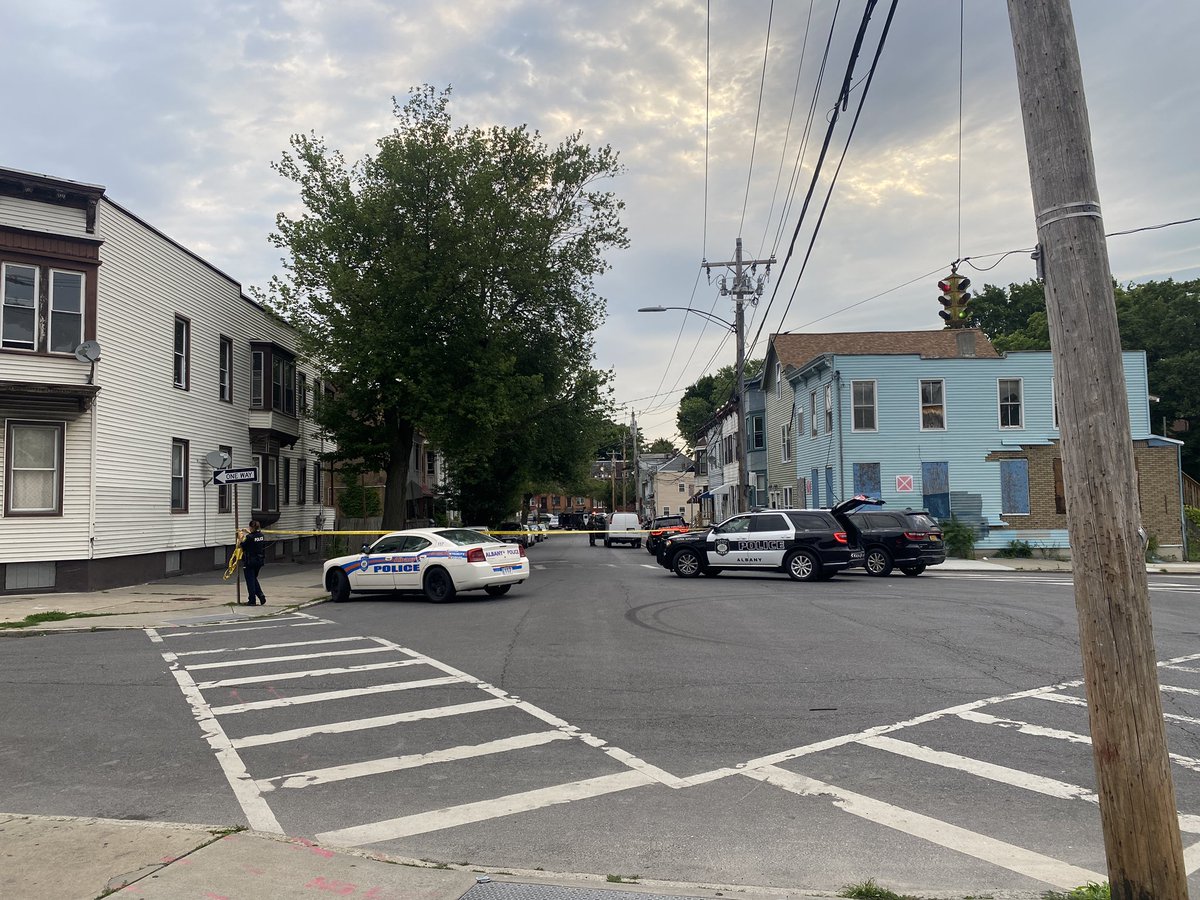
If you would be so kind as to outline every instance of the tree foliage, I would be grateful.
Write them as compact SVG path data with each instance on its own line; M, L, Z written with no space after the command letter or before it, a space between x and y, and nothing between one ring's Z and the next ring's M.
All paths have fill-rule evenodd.
M679 433L688 447L692 445L699 430L713 415L717 410L732 398L736 387L736 365L726 365L713 374L702 376L686 389L681 399L676 421ZM761 370L763 359L746 360L744 377L748 379L756 376Z
M675 455L678 451L676 447L668 438L658 438L647 447L645 448L645 452L657 454Z
M1123 350L1146 352L1150 393L1160 399L1151 405L1152 431L1161 432L1180 418L1189 421L1189 430L1168 435L1183 440L1182 468L1194 477L1200 476L1200 280L1180 282L1170 280L1113 286ZM1040 282L1034 281L1011 285L1006 289L989 285L970 303L975 325L984 329L999 351L1050 349L1044 291Z
M472 521L493 521L513 511L533 475L571 480L584 475L606 408L608 375L577 363L591 358L595 331L604 319L604 302L595 292L594 279L607 268L605 251L628 244L619 200L601 184L621 171L611 147L589 148L577 132L552 148L527 127L455 128L448 109L449 94L426 86L394 106L395 128L377 141L375 151L352 165L315 135L296 135L275 168L298 187L303 209L298 215L278 214L273 242L286 252L284 277L273 279L265 300L299 331L301 347L334 389L334 396L316 407L315 420L338 443L337 457L387 471L384 527L402 525L414 435L419 431L445 453L459 508Z

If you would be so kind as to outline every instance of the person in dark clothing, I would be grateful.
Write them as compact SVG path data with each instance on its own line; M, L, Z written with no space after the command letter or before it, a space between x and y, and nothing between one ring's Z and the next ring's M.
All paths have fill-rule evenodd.
M259 574L265 562L267 540L261 530L261 523L257 520L250 520L248 532L244 532L239 542L243 552L243 569L248 595L247 605L255 605L256 600L262 606L267 602L259 580Z
M593 515L587 520L587 526L589 530L589 546L595 546L597 539L603 541L603 536L597 533L597 531L603 531L607 529L607 524L603 516Z

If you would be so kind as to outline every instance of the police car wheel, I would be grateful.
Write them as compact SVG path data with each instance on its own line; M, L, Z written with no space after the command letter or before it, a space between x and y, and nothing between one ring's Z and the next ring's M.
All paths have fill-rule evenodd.
M884 548L874 547L867 552L864 564L866 570L869 575L880 577L889 575L893 568L893 561L891 555Z
M485 587L485 591L489 596L496 597L502 596L508 593L511 587L510 583L500 585L489 585Z
M702 563L697 553L690 549L684 549L677 552L672 560L672 569L677 576L687 578L698 576L702 568Z
M812 554L804 550L797 550L788 555L784 562L786 572L792 580L801 581L809 581L817 579L821 566Z
M435 568L428 571L423 580L423 591L427 600L436 603L446 602L454 599L456 592L453 582L449 574L443 568Z
M339 570L335 570L331 573L328 585L332 602L343 602L349 599L351 590L349 580L343 571Z

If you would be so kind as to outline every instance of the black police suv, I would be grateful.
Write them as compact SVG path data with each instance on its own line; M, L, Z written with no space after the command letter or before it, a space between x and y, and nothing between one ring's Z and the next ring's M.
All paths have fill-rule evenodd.
M769 509L736 515L709 529L670 536L660 544L656 556L658 563L681 577L714 576L726 570L750 569L782 571L796 581L825 580L850 567L863 565L864 553L858 542L858 529L848 512L865 505L879 505L880 501L857 497L837 505L830 510L800 509L785 510Z
M859 510L850 516L860 533L860 541L864 554L862 564L868 574L875 576L888 576L896 567L907 576L919 576L927 567L943 563L947 557L942 530L934 518L925 510L881 510L872 508Z

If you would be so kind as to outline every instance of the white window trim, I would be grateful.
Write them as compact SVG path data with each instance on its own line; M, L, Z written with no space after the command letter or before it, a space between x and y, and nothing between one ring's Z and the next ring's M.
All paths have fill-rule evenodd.
M790 434L790 424L784 424L780 426L781 432L781 462L787 463L792 461L792 452Z
M0 268L0 342L2 342L2 332L4 311L8 308L6 287L7 281L7 271L9 267L17 267L34 270L33 333L32 347L6 347L2 349L29 352L36 352L38 348L38 336L40 332L40 284L41 266L22 263L4 263ZM13 309L26 309L26 307L18 307L14 305Z
M777 362L775 368L775 395L777 399L782 399L782 365Z
M938 432L948 430L949 425L946 398L945 378L919 378L918 383L918 416L919 430L925 432ZM928 428L924 426L923 407L923 385L927 382L941 382L941 401L943 424L940 428Z
M219 399L224 402L232 402L233 398L233 339L225 335L219 335L219 360L218 365Z
M1000 430L1009 431L1018 431L1025 430L1026 418L1024 408L1024 394L1023 377L1006 377L997 379L997 425ZM1021 425L1004 425L1002 414L1003 404L1000 393L1000 384L1005 381L1017 381L1020 397L1019 410Z
M853 379L851 383L851 433L877 433L879 429L878 398L878 383L876 379ZM872 409L875 426L871 428L858 428L855 421L855 413L856 407L853 387L857 384L872 384Z
M817 392L813 390L810 394L810 436L814 438L818 436L817 397Z
M4 462L5 515L14 517L35 516L63 516L63 505L66 425L62 422L49 420L6 420L4 430L5 441ZM13 460L14 433L15 429L37 429L55 432L53 468L53 482L52 505L47 507L12 507L9 492L15 493L14 483L18 471L48 471L45 467L18 469Z
M86 273L76 270L57 268L51 268L49 276L49 289L46 351L51 353L62 354L73 354L78 346L83 342L86 326ZM54 303L54 277L56 273L75 276L79 277L79 309L78 313L66 310L59 311L69 315L77 315L79 320L78 339L70 350L53 351L54 341L54 315L56 311Z
M793 486L785 486L783 489L783 509L789 509L793 508Z
M191 335L190 321L184 317L176 315L173 321L172 339L173 379L173 386L186 391L189 387L189 370ZM176 347L176 338L180 324L183 326L183 342L182 351ZM177 361L179 377L175 375Z
M833 433L833 389L831 384L826 384L824 390L824 434L828 435Z

